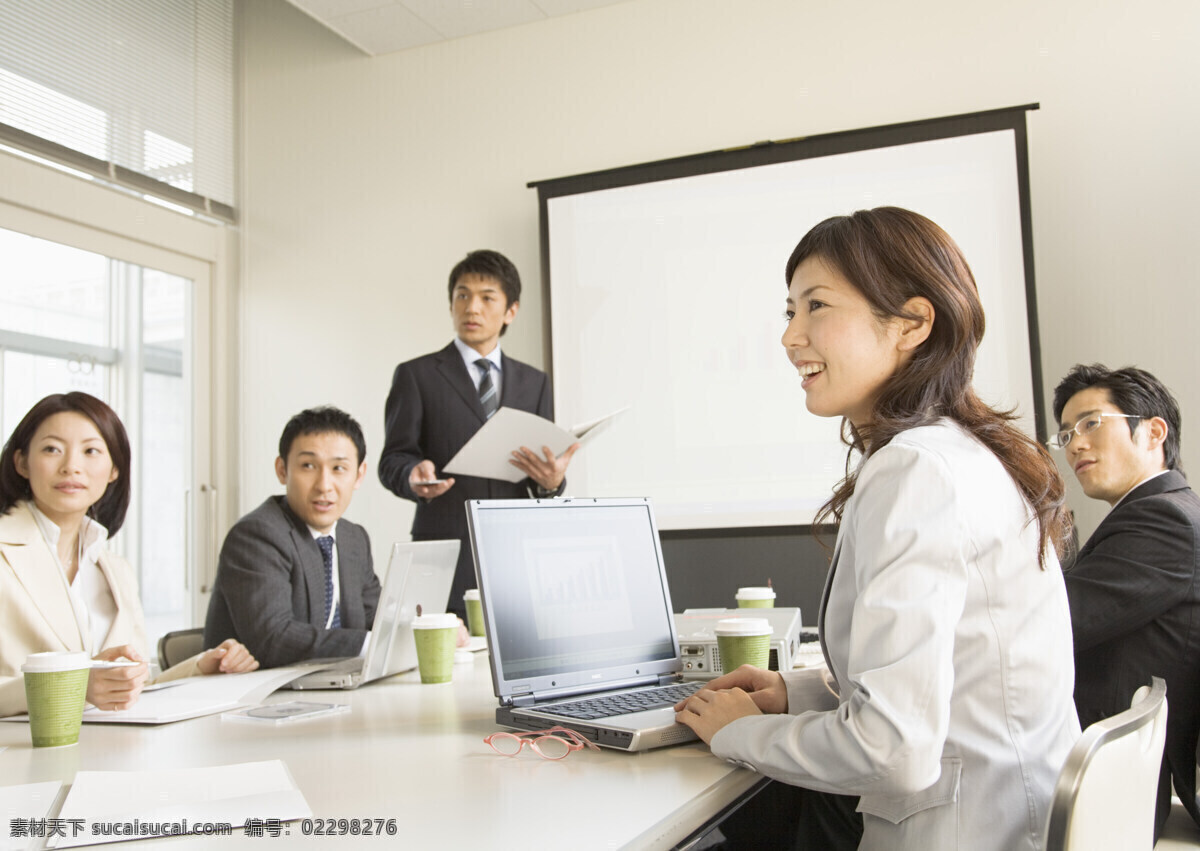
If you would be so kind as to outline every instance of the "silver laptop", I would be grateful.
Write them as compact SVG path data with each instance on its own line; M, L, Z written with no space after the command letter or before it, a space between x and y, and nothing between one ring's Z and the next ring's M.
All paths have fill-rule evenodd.
M365 655L340 659L315 660L302 664L320 666L318 670L291 682L288 687L295 689L352 689L369 682L417 667L416 647L412 632L412 621L419 612L439 613L445 611L461 545L458 540L394 543Z
M682 666L658 534L649 499L470 500L467 504L470 532L489 645L494 691L500 702L496 722L519 729L536 730L561 725L575 730L601 746L637 751L696 739L694 732L675 721L672 704L698 689L702 683L681 681Z

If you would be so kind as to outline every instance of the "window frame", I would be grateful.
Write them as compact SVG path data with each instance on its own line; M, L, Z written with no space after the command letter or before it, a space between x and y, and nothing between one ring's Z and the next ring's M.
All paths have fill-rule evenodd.
M192 355L191 484L187 497L185 584L187 599L185 617L194 624L203 622L215 569L221 531L229 526L225 513L237 504L230 491L236 483L236 452L223 450L218 460L213 447L234 447L234 384L232 372L237 353L227 341L236 340L232 307L234 233L221 222L181 213L84 178L0 149L0 227L192 280L190 347ZM146 568L137 557L137 534L122 543L140 576ZM127 423L136 458L140 447L140 423ZM138 394L141 381L118 383ZM119 399L117 404L141 404L139 400Z

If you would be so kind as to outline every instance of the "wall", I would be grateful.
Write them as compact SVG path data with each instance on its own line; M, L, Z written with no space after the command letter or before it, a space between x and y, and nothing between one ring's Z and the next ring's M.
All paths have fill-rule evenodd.
M536 197L526 182L751 143L1038 102L1042 110L1029 114L1033 220L1046 394L1075 361L1139 364L1157 373L1175 390L1186 412L1200 410L1194 330L1200 318L1196 240L1200 174L1191 161L1200 144L1198 98L1200 5L1190 0L963 3L954 0L811 2L788 0L642 0L380 57L365 57L282 0L256 0L239 6L242 47L242 150L241 389L237 417L242 464L240 503L245 511L279 488L270 469L279 432L288 416L305 406L329 401L355 413L366 427L371 471L349 514L372 531L377 559L407 533L412 509L379 486L374 470L383 437L383 406L395 363L445 345L451 337L444 276L468 249L490 246L509 254L526 276L521 315L503 342L507 353L542 364ZM1106 509L1085 499L1064 467L1084 537ZM1184 441L1184 466L1200 469L1200 437Z

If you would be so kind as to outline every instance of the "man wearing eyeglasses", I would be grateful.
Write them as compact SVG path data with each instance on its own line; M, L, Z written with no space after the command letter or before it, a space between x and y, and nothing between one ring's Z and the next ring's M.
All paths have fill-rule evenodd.
M1081 549L1065 576L1073 627L1076 670L1075 701L1083 727L1127 709L1135 690L1156 675L1167 680L1168 723L1155 826L1156 840L1171 808L1171 779L1178 795L1198 825L1200 820L1196 799L1197 742L1200 724L1200 501L1180 469L1180 414L1178 404L1166 387L1150 373L1131 367L1113 370L1097 364L1075 366L1054 391L1054 412L1060 428L1049 444L1061 449L1087 496L1108 502L1113 508Z

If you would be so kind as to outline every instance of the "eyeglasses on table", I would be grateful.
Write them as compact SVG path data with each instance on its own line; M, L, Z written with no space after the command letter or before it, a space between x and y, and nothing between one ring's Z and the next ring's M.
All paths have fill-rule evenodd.
M557 726L545 730L516 733L504 731L494 733L484 738L484 742L500 755L515 757L528 745L543 759L561 760L571 753L587 747L594 750L599 750L598 746L588 740L578 733L565 727Z

